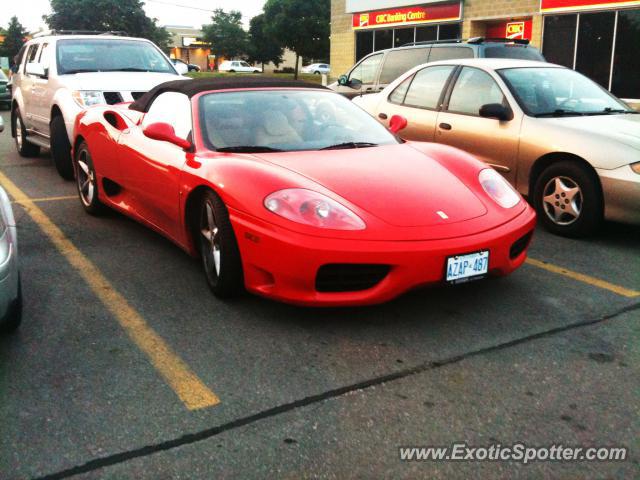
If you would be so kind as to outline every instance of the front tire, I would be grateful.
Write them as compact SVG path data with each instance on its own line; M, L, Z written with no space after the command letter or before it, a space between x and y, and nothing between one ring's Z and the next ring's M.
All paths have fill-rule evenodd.
M65 124L62 115L57 115L50 121L51 145L51 151L55 166L61 177L67 180L73 180L73 166L71 156L71 146L68 137Z
M40 153L40 147L29 142L27 139L25 126L22 120L20 111L18 107L16 107L13 112L12 117L12 128L15 133L15 142L16 148L20 156L25 157L37 157Z
M596 174L583 165L575 161L566 160L552 164L543 170L535 183L533 201L539 219L545 228L555 234L563 236L576 238L588 236L596 231L603 221L604 203L600 185Z
M21 282L19 277L18 282L18 293L17 297L10 305L4 320L0 325L0 331L3 333L12 333L16 331L20 325L22 320L23 301L22 294Z
M104 212L104 206L100 201L98 197L98 183L94 165L87 144L83 141L78 146L74 160L76 172L76 183L80 201L85 211L91 215L97 216Z
M220 298L229 298L238 294L243 290L243 274L240 254L235 236L226 207L218 195L209 190L203 194L200 203L197 232L199 248L203 264L204 273L210 288L215 295Z

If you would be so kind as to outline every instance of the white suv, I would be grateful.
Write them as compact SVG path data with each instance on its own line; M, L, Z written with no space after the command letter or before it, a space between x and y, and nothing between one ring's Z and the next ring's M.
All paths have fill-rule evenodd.
M13 78L13 91L11 123L11 132L20 156L38 156L41 147L50 148L56 168L62 177L68 179L74 178L70 153L75 118L80 111L95 104L113 104L132 101L157 85L166 81L182 78L168 58L156 45L145 39L100 34L96 35L48 35L33 39L24 45L18 55L18 69Z

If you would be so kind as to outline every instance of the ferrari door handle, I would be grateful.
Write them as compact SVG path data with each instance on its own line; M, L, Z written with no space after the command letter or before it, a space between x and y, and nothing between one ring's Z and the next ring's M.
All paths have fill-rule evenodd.
M378 116L381 119L386 120L388 118L387 114L383 113L379 113Z
M453 127L449 124L444 122L439 124L439 127L444 130L451 130L452 128Z

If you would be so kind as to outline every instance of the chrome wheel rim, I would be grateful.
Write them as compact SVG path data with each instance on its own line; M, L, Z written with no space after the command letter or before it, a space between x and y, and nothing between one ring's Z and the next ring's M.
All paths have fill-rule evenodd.
M18 149L22 149L23 142L21 121L20 121L19 117L16 117L15 124L16 137L16 142Z
M81 200L85 206L90 206L93 201L95 193L95 175L87 159L87 150L81 150L78 157L77 185Z
M212 203L206 200L202 215L200 232L203 238L202 247L202 252L206 270L208 274L214 273L216 278L219 276L221 264L221 250L219 228L217 224Z
M545 212L549 219L558 225L565 226L572 224L579 218L583 207L583 197L582 192L578 184L570 178L562 176L557 176L548 181L543 191L543 204Z

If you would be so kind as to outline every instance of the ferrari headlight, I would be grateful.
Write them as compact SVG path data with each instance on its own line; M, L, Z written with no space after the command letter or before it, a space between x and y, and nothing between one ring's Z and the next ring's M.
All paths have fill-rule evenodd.
M479 181L486 193L498 204L505 208L509 208L513 207L519 203L521 197L509 183L497 172L493 168L488 168L482 170L479 174Z
M630 164L631 169L637 174L640 174L640 162L635 162L637 163Z
M72 94L73 99L82 107L89 107L94 105L103 104L107 103L101 91L84 91L80 90L78 91L73 91Z
M365 222L349 209L332 199L322 194L306 189L293 188L281 190L273 193L265 198L264 205L268 210L289 220L299 223L321 228L344 230L361 230L366 227Z

